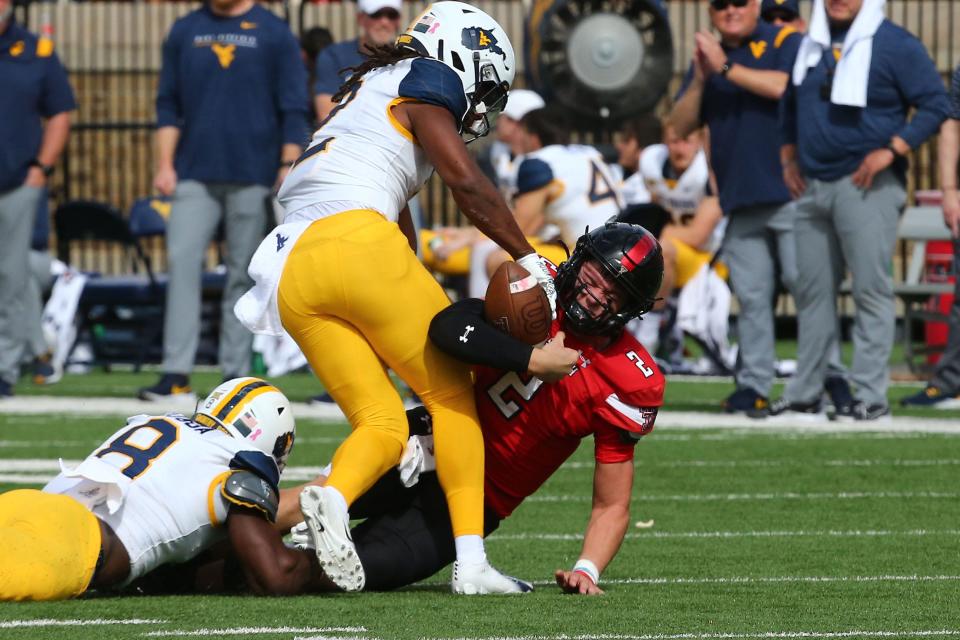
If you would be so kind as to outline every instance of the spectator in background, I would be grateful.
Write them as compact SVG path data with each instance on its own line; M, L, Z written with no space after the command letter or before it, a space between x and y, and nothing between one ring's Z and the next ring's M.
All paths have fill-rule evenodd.
M846 269L852 273L852 290L855 303L853 375L856 400L849 415L837 416L865 422L887 416L888 361L894 338L895 313L891 269L898 219L906 198L905 183L906 155L934 133L949 112L949 103L937 70L920 40L884 18L884 0L815 0L809 34L803 39L783 106L783 146L781 152L784 179L797 201L796 240L798 268L797 300L799 329L798 370L778 405L799 412L818 402L825 375L827 346L836 337L836 291ZM907 112L917 110L908 123Z
M333 44L333 36L327 28L317 26L309 29L301 35L300 42L301 57L307 71L307 81L309 109L311 116L311 122L315 125L317 121L312 89L316 80L316 62L321 51Z
M299 155L308 134L306 76L297 41L285 23L252 0L213 0L175 22L163 46L163 61L157 99L157 169L154 185L161 194L174 196L166 234L169 268L164 331L163 375L156 385L139 390L140 399L156 400L176 395L193 395L189 383L199 339L201 280L205 252L222 219L225 232L227 279L223 295L219 356L225 380L247 374L250 364L252 336L234 316L233 305L251 284L246 272L249 261L265 233L267 197Z
M370 48L393 44L400 31L402 0L357 0L357 22L359 26L360 34L357 38L332 45L323 50L317 59L315 68L314 101L317 118L322 121L329 113L334 105L331 98L350 75L349 69L361 64Z
M48 179L67 141L70 127L70 112L76 108L76 103L63 66L55 53L52 40L32 34L13 20L12 0L0 0L0 94L0 221L0 399L13 395L26 342L21 323L30 275L28 258L35 215Z
M725 411L766 415L774 373L774 322L772 302L776 288L778 255L784 282L795 279L792 208L789 193L783 181L778 160L778 103L786 87L801 36L789 27L778 28L759 20L760 0L710 0L709 16L721 39L706 30L697 33L692 64L670 118L678 136L685 137L706 122L710 131L710 158L717 182L720 206L729 220L724 240L723 258L730 270L730 281L740 303L738 326L740 352L735 391L723 402Z
M621 188L626 207L650 203L652 199L640 170L640 156L646 147L660 143L662 136L662 127L660 119L649 113L625 121L618 131L614 133L613 141L618 157L618 165L622 169ZM656 236L659 231L652 231Z
M788 26L802 33L806 31L806 23L800 14L799 7L799 0L762 0L761 11L761 16L764 21L778 27Z
M543 108L545 104L541 96L532 90L515 89L510 92L508 101L503 111L497 119L494 132L495 140L489 149L489 155L485 162L478 160L481 168L485 169L485 164L489 164L492 170L485 170L501 192L508 203L511 202L516 193L516 177L517 165L515 161L517 154L517 149L523 134L520 122L525 115L533 110Z
M954 273L960 275L960 197L958 193L958 174L960 170L960 64L952 75L951 114L941 127L938 148L938 161L944 221L953 236ZM924 390L901 401L903 406L923 406L947 409L960 407L960 290L956 290L950 312L948 342L932 379Z

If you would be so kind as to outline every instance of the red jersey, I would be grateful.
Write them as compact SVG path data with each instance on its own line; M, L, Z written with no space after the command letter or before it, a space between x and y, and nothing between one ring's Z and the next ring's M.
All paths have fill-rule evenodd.
M629 333L624 332L615 343L599 352L568 334L564 345L582 351L582 358L567 377L555 383L547 384L532 376L478 366L475 389L478 410L485 440L485 501L501 518L506 517L528 496L534 493L578 447L582 438L592 434L595 442L595 459L600 463L614 463L632 460L635 441L624 437L623 430L642 436L653 429L657 408L662 405L665 380L651 356ZM550 335L556 335L560 323L554 320Z

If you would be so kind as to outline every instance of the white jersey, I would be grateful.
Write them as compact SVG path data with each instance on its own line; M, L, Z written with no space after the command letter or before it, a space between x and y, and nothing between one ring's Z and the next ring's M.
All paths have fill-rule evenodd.
M639 171L655 201L672 214L675 223L682 224L695 213L698 205L709 193L709 173L707 160L703 150L698 151L691 164L682 175L676 177L670 176L668 149L663 143L646 147L641 154Z
M282 184L278 197L287 214L286 222L318 219L350 209L365 208L377 211L394 222L409 199L418 192L434 170L424 151L393 115L392 108L405 101L419 101L446 107L459 123L468 109L461 82L455 72L438 61L425 58L412 58L366 73L359 86L352 91L336 106L314 134L311 144L294 166Z
M562 188L560 194L548 203L544 212L546 223L558 226L563 241L571 248L588 227L592 229L602 225L608 220L619 213L624 204L618 184L598 151L592 147L581 145L551 145L524 155L518 169L517 182L518 196L547 186L556 180Z
M628 177L624 178L625 170L620 164L610 164L608 167L614 179L617 181L626 207L633 205L637 205L650 203L652 199L642 175L639 171L635 172Z
M130 582L163 564L185 562L224 537L225 530L222 526L230 506L220 490L230 474L240 469L250 470L276 487L280 475L272 458L222 431L200 425L181 415L169 414L164 416L135 416L75 469L63 471L44 488L46 492L68 495L85 506L112 528L128 552L131 564Z

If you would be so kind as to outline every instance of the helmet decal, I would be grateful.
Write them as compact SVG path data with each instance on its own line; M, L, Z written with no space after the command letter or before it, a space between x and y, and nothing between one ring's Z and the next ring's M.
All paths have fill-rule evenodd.
M461 42L464 47L473 50L488 50L501 56L506 63L507 58L506 53L498 43L497 38L491 30L480 27L467 27L462 30Z

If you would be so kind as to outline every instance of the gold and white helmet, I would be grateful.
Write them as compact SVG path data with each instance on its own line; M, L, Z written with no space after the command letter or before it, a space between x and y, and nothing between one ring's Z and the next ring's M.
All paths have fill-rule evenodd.
M447 0L431 4L397 39L397 45L439 61L454 71L460 79L468 107L461 123L462 132L472 140L488 134L497 116L503 109L516 72L515 52L505 30L487 13L472 5L462 2Z
M231 379L221 384L202 401L192 419L202 425L226 430L233 437L245 440L255 448L272 457L277 464L279 471L283 470L295 440L295 424L289 400L280 390L262 379L251 377Z

